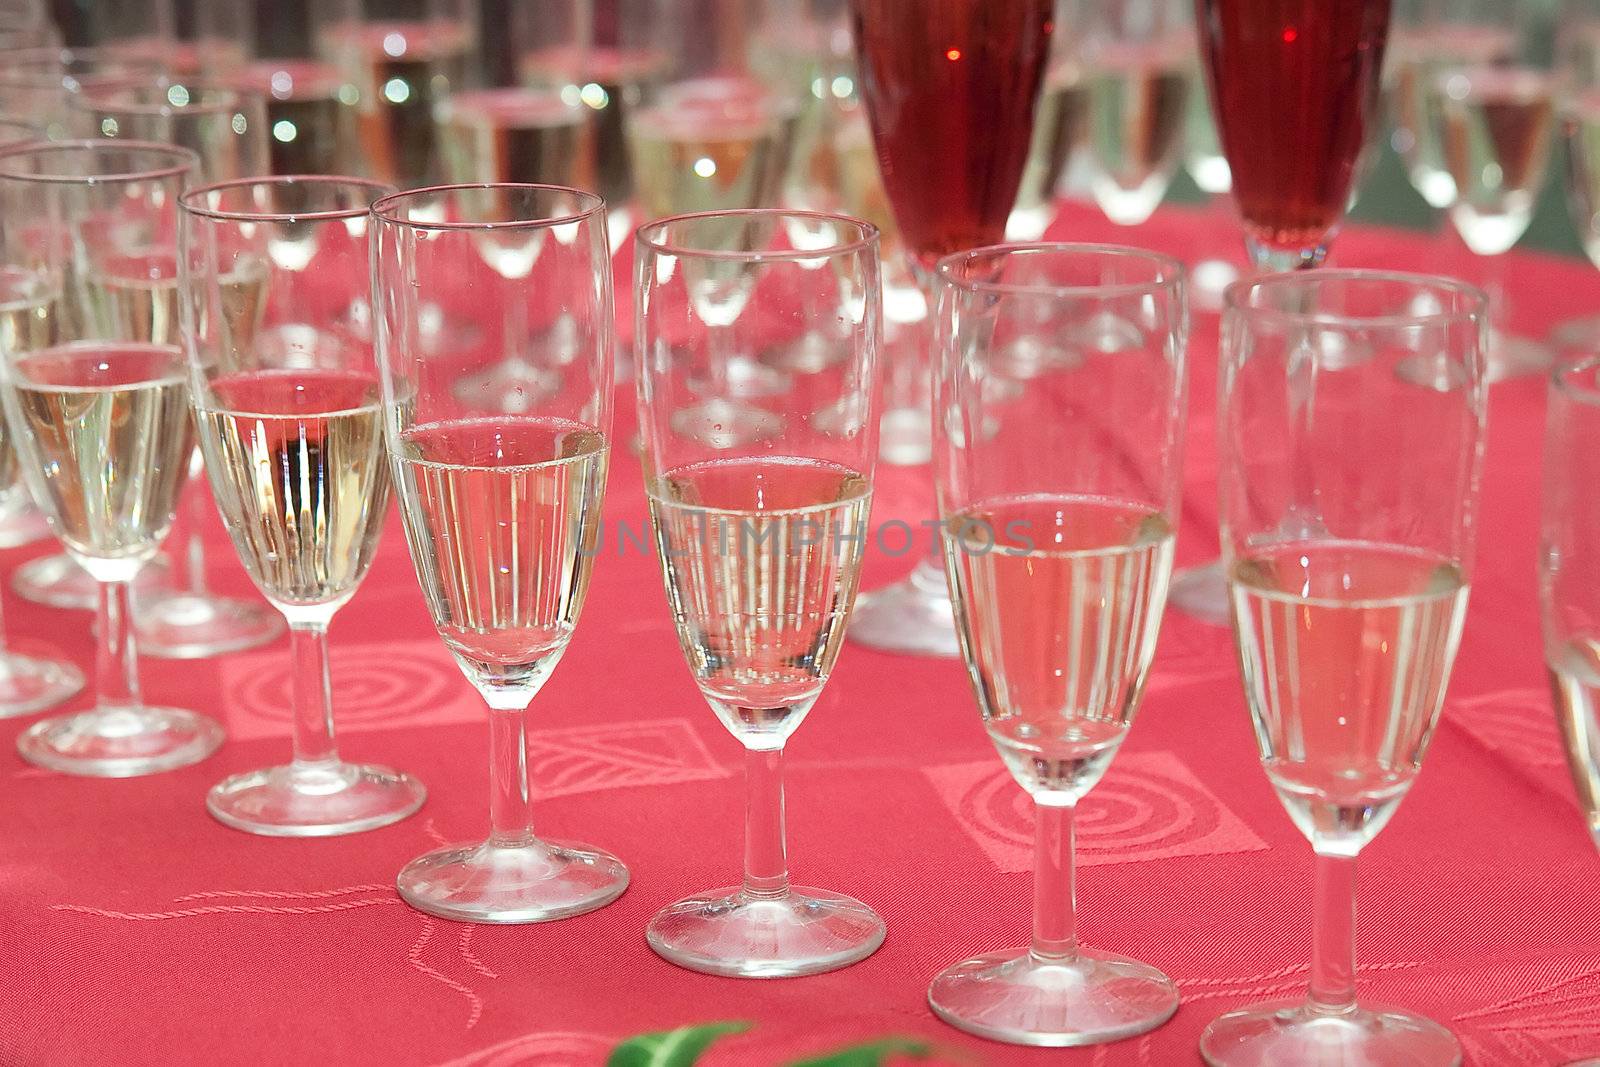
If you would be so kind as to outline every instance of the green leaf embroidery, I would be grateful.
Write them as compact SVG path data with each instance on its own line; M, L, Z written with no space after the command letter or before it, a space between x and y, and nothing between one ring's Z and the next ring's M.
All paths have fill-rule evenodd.
M748 1030L751 1024L744 1022L722 1022L693 1026L686 1026L670 1031L641 1035L625 1040L614 1049L607 1060L607 1067L691 1067L711 1044L723 1036Z
M794 1062L790 1067L882 1067L888 1055L897 1054L919 1059L927 1058L933 1054L933 1048L928 1043L906 1038L889 1038L847 1048L818 1058Z

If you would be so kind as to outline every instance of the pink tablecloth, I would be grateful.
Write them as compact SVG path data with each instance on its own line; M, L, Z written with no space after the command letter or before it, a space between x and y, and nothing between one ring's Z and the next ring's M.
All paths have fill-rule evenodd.
M707 1064L773 1065L878 1035L923 1036L961 1064L1191 1064L1199 1030L1219 1012L1266 997L1297 996L1306 975L1310 855L1259 772L1227 634L1169 615L1149 694L1130 742L1080 812L1082 936L1165 968L1180 984L1184 1004L1170 1024L1145 1037L1090 1051L1028 1051L972 1039L936 1022L923 1003L927 979L951 960L1023 941L1029 928L1030 812L985 738L961 667L848 648L827 693L792 743L788 775L792 871L802 881L854 893L882 911L890 934L878 954L846 971L793 981L740 981L689 974L654 957L641 936L647 917L680 894L736 880L741 828L740 753L696 693L672 636L653 559L603 554L577 639L533 711L539 828L604 844L631 864L634 883L617 904L586 917L541 926L485 927L438 922L401 904L391 882L404 861L446 839L477 838L485 829L484 723L479 703L431 632L398 530L390 528L369 579L333 627L335 681L345 753L410 770L431 789L421 814L377 833L320 841L263 840L225 829L205 815L201 796L221 776L286 757L287 650L283 645L200 663L146 662L147 696L208 711L227 721L231 742L202 766L128 782L69 779L24 766L10 745L22 722L0 725L0 1065L254 1063L591 1065L624 1035L716 1020L748 1020L754 1027L717 1045ZM1533 571L1544 384L1524 379L1494 389L1480 556L1464 643L1443 724L1417 788L1362 860L1361 994L1423 1011L1452 1027L1475 1065L1546 1065L1600 1053L1600 861L1580 822L1546 699L1536 623ZM1211 432L1216 318L1197 314L1192 352L1194 409L1182 557L1197 560L1215 551ZM1520 326L1531 331L1600 303L1600 273L1580 263L1519 254L1508 271ZM1117 231L1082 208L1068 208L1056 236L1153 244L1189 258L1235 250L1236 234L1223 217L1170 210L1139 230ZM1467 270L1466 256L1441 238L1352 230L1340 238L1339 262L1438 271ZM24 605L5 593L16 646L57 651L89 667L88 616ZM882 469L875 518L919 519L930 506L925 471ZM606 514L637 527L645 515L638 465L617 457ZM247 583L214 529L218 583L243 592ZM912 560L876 557L868 584L884 581ZM6 571L42 546L5 555Z

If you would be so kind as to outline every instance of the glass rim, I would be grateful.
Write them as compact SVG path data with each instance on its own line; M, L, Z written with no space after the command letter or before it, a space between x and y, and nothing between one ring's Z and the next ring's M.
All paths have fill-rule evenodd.
M1572 380L1572 376L1580 372L1600 370L1600 352L1592 352L1579 358L1559 363L1550 372L1550 389L1578 403L1600 407L1600 384L1584 385Z
M186 116L224 114L262 99L264 107L264 94L248 87L215 80L192 80L150 83L133 78L90 85L69 97L68 106L75 110L111 115L144 116ZM196 97L203 95L216 98L181 104L171 102L169 95L164 101L148 102L131 102L123 99L126 95L152 91L169 92L176 87L192 90Z
M377 180L353 176L316 174L299 175L275 175L239 178L196 187L185 191L179 198L180 207L188 214L220 221L255 222L282 222L344 220L368 216L375 202L397 192L394 186ZM301 212L231 210L204 206L199 201L206 195L240 189L297 185L333 186L338 185L368 189L376 193L363 207L321 209Z
M1181 288L1187 279L1187 272L1180 260L1160 252L1129 246L1100 243L1054 242L1030 242L990 244L949 254L939 259L934 266L934 274L940 284L969 292L999 295L1058 296L1130 296ZM1147 281L1123 281L1100 284L1074 284L995 282L961 278L954 272L961 266L981 257L992 257L998 260L1033 252L1065 253L1089 259L1140 261L1160 265L1164 275Z
M370 213L382 224L421 230L456 231L470 232L514 228L550 227L573 224L592 219L605 208L605 200L597 194L568 186L539 183L454 183L400 190L383 196L371 204ZM454 194L470 190L498 190L551 192L567 194L586 206L579 210L543 218L507 219L492 221L426 221L400 217L396 210L407 200L431 195Z
M1224 313L1296 324L1341 327L1396 328L1473 319L1487 320L1488 299L1483 290L1466 282L1445 276L1422 273L1359 268L1317 268L1313 270L1281 271L1238 280L1229 285L1223 295ZM1286 308L1261 306L1247 302L1245 295L1266 286L1299 286L1328 281L1367 282L1407 285L1417 290L1445 291L1468 299L1470 306L1452 310L1441 309L1420 314L1359 315L1324 311L1294 311Z
M201 161L199 155L190 149L161 142L101 138L55 141L37 140L0 148L0 181L18 181L62 185L100 185L162 180L198 171ZM116 152L129 153L145 153L170 160L169 166L117 171L101 174L30 173L13 172L6 169L6 161L12 157L41 156L58 152L85 152L91 155L104 155Z
M634 242L654 254L753 263L806 261L855 254L881 243L881 232L872 222L840 213L785 208L744 208L683 213L654 219L640 225L634 231ZM856 227L860 235L824 248L738 251L721 249L693 248L648 235L647 230L662 234L671 224L712 219L732 219L741 217L824 220Z

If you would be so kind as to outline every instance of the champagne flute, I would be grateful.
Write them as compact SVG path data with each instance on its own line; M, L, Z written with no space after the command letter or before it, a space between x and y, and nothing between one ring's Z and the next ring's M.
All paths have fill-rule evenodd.
M1565 142L1566 188L1570 214L1587 257L1600 268L1600 8L1584 0L1568 3L1558 31L1557 52L1561 128ZM1600 315L1590 315L1561 322L1550 330L1551 343L1559 350L1575 350L1586 353L1600 349Z
M649 502L669 605L686 660L708 704L746 750L745 872L742 885L709 890L670 904L649 922L646 940L660 956L691 970L738 977L796 976L837 969L867 957L883 942L884 923L869 907L846 895L790 885L786 857L782 764L785 744L818 699L836 662L857 587L871 493L879 415L877 359L880 325L877 231L870 225L841 215L753 209L678 216L641 226L636 238L636 349L639 408ZM737 446L685 426L679 416L707 365L734 358L776 336L794 336L829 323L839 354L802 389L763 400L774 431L761 440ZM809 269L820 258L827 270Z
M1595 446L1600 444L1600 358L1592 355L1557 368L1550 383L1545 444L1542 533L1539 570L1544 646L1558 721L1579 803L1594 842L1600 847L1600 675L1600 537L1600 515L1586 475L1596 464Z
M267 170L265 107L261 95L233 86L191 79L181 81L161 80L157 82L97 84L72 95L69 104L91 131L102 136L164 142L192 149L202 161L196 180L214 182L259 175ZM275 639L284 628L278 615L256 600L220 596L207 589L203 528L211 515L210 503L199 484L204 470L199 447L191 455L190 481L196 483L187 497L183 587L162 590L139 600L136 620L140 641L148 654L172 658L199 658L255 647ZM102 262L100 269L123 296L131 330L157 343L178 344L180 298L178 290L179 252L176 245L141 257Z
M192 711L144 705L140 694L130 604L130 584L170 529L193 443L184 360L177 348L128 331L124 300L96 268L107 259L139 257L169 249L176 243L176 201L199 163L192 151L144 142L78 141L28 144L0 152L0 210L7 219L40 219L69 240L30 240L27 227L8 227L3 236L4 267L36 279L35 327L0 358L0 397L23 473L53 530L76 561L101 583L97 631L97 705L91 710L35 723L18 738L18 749L29 762L65 773L113 777L141 775L191 764L210 754L224 737L220 724Z
M1078 8L1074 0L1056 0L1055 24L1050 53L1036 110L1029 150L1016 200L1004 234L1009 241L1039 241L1055 217L1056 191L1066 173L1087 150L1091 137L1090 82L1084 67L1084 33L1075 23Z
M929 0L910 21L900 0L851 0L859 80L884 185L907 254L926 294L934 264L943 255L1001 240L1017 198L1033 134L1036 105L1048 62L1054 23L1054 0ZM878 649L944 656L959 654L940 554L924 557L906 579L863 595L850 631L852 639Z
M592 846L540 840L532 833L525 721L528 706L565 651L584 602L599 536L612 410L612 289L603 201L591 194L552 186L499 184L425 189L390 196L375 202L374 291L386 443L413 563L437 631L489 708L490 836L483 843L448 846L413 859L396 879L401 897L418 910L455 920L502 923L536 922L580 914L608 904L626 889L629 872L617 858ZM453 304L521 330L535 331L561 313L572 317L579 344L558 391L533 397L512 415L496 387L463 392L451 368L430 357L422 341L428 305ZM526 253L531 267L519 277L497 270L483 252L485 244Z
M1198 0L1197 25L1203 70L1221 149L1228 164L1234 202L1242 221L1247 255L1258 273L1320 266L1349 206L1379 115L1379 88L1389 27L1390 0ZM1172 607L1203 621L1226 626L1230 606L1222 565L1215 561L1176 572L1169 595Z
M1243 682L1264 769L1288 815L1316 852L1315 908L1309 990L1305 1002L1250 1007L1213 1020L1201 1039L1201 1052L1213 1067L1248 1065L1458 1064L1460 1047L1444 1027L1397 1009L1357 1006L1354 951L1355 865L1358 852L1386 824L1415 780L1444 699L1469 590L1485 412L1486 301L1481 292L1453 280L1369 271L1319 271L1270 275L1231 287L1224 312L1219 427L1222 540Z
M293 667L293 762L231 776L208 791L206 808L222 823L248 832L276 836L322 836L358 832L390 824L416 811L426 794L419 782L387 768L343 763L335 751L327 631L334 615L356 592L375 554L390 498L387 460L381 438L380 387L371 347L337 331L339 316L370 293L366 232L369 205L389 187L353 178L303 177L240 180L190 190L180 202L183 333L198 434L216 503L245 570L290 626Z
M1182 267L1166 256L1116 247L1046 244L982 248L942 259L937 276L936 472L946 566L963 653L987 730L1009 772L1034 800L1036 824L1034 935L1028 948L986 954L954 964L933 981L927 997L939 1018L979 1036L1025 1045L1072 1046L1115 1040L1157 1027L1176 1011L1179 996L1172 981L1150 965L1079 945L1076 932L1073 827L1076 805L1103 775L1132 725L1155 649L1180 510L1187 323ZM1140 340L1115 352L1088 349L1079 360L1018 378L1007 352L1018 333L1074 334L1108 316L1139 326Z

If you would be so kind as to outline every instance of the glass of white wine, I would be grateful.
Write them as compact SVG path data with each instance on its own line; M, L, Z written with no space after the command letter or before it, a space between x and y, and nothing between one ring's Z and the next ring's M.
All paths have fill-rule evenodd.
M418 781L387 768L344 763L335 751L327 631L335 613L353 596L371 565L389 506L388 463L382 440L379 381L372 346L341 328L350 305L369 302L368 213L371 202L392 189L369 181L332 177L248 178L191 190L181 199L181 309L198 435L216 504L245 570L289 625L293 666L293 760L289 764L236 774L209 790L206 807L220 822L245 831L272 836L328 836L386 826L417 810L426 795Z
M7 226L0 242L6 269L31 278L31 301L13 301L12 319L27 319L26 328L12 331L0 362L0 399L28 486L69 554L100 583L97 641L97 703L94 709L36 723L18 738L19 751L33 763L66 773L112 777L140 775L185 766L209 755L223 739L219 723L191 711L145 705L140 696L130 603L131 583L168 533L194 444L185 361L176 345L129 332L123 296L105 283L96 263L167 253L177 244L176 202L199 162L192 151L142 142L69 141L25 145L0 152L0 211L6 219L38 220L39 226Z
M375 202L374 294L386 445L412 560L436 629L463 672L488 705L491 832L484 842L447 846L414 859L397 876L400 895L418 910L460 921L515 923L551 920L595 910L622 894L629 872L615 856L589 845L541 840L532 831L526 735L526 709L564 654L582 609L597 549L610 445L612 401L612 289L603 200L592 194L554 186L501 184L424 189L390 196ZM522 404L508 405L504 393L525 388L484 380L474 389L461 389L460 368L432 357L422 339L430 305L502 324L505 345L522 345L563 314L572 321L576 348L556 390L524 395ZM520 257L527 269L510 275L494 265L502 257ZM504 357L493 351L481 354L490 363Z
M879 422L878 349L881 328L878 235L874 226L843 216L793 211L751 210L680 216L645 224L636 234L636 360L647 491L669 605L685 658L705 700L746 751L745 871L742 885L711 889L670 904L650 921L646 940L665 959L696 971L740 977L779 977L818 973L849 965L873 953L884 938L884 922L866 905L840 893L790 885L786 858L782 763L786 743L817 701L835 665L855 597L866 535ZM800 389L758 402L766 432L755 442L719 434L712 411L684 419L698 379L778 338L797 336L825 328L838 353Z
M1600 449L1600 356L1591 356L1559 368L1552 377L1547 412L1544 469L1543 516L1539 574L1545 653L1555 700L1555 708L1577 794L1591 835L1600 848L1600 697L1600 508L1588 478Z
M1214 1020L1201 1038L1201 1052L1213 1067L1375 1064L1452 1065L1461 1049L1446 1028L1402 1010L1356 1004L1355 869L1358 852L1387 823L1416 779L1440 712L1457 647L1470 584L1486 402L1487 300L1480 291L1454 280L1379 271L1318 271L1264 276L1230 288L1223 320L1218 424L1222 544L1244 687L1264 769L1281 803L1317 854L1309 991L1305 1001L1249 1007Z
M1106 246L1039 244L986 247L944 258L935 272L935 466L947 574L962 651L987 732L1010 773L1034 801L1036 824L1034 935L1031 944L958 962L936 977L927 993L933 1012L952 1025L987 1038L1026 1045L1075 1046L1114 1040L1149 1030L1168 1019L1179 1005L1175 984L1150 965L1080 945L1076 932L1073 822L1077 805L1103 775L1132 726L1155 649L1171 569L1180 502L1188 320L1182 265L1158 254ZM1022 336L1052 348L1108 314L1138 329L1139 341L1116 352L1082 349L1078 358L1019 374L1009 352Z

